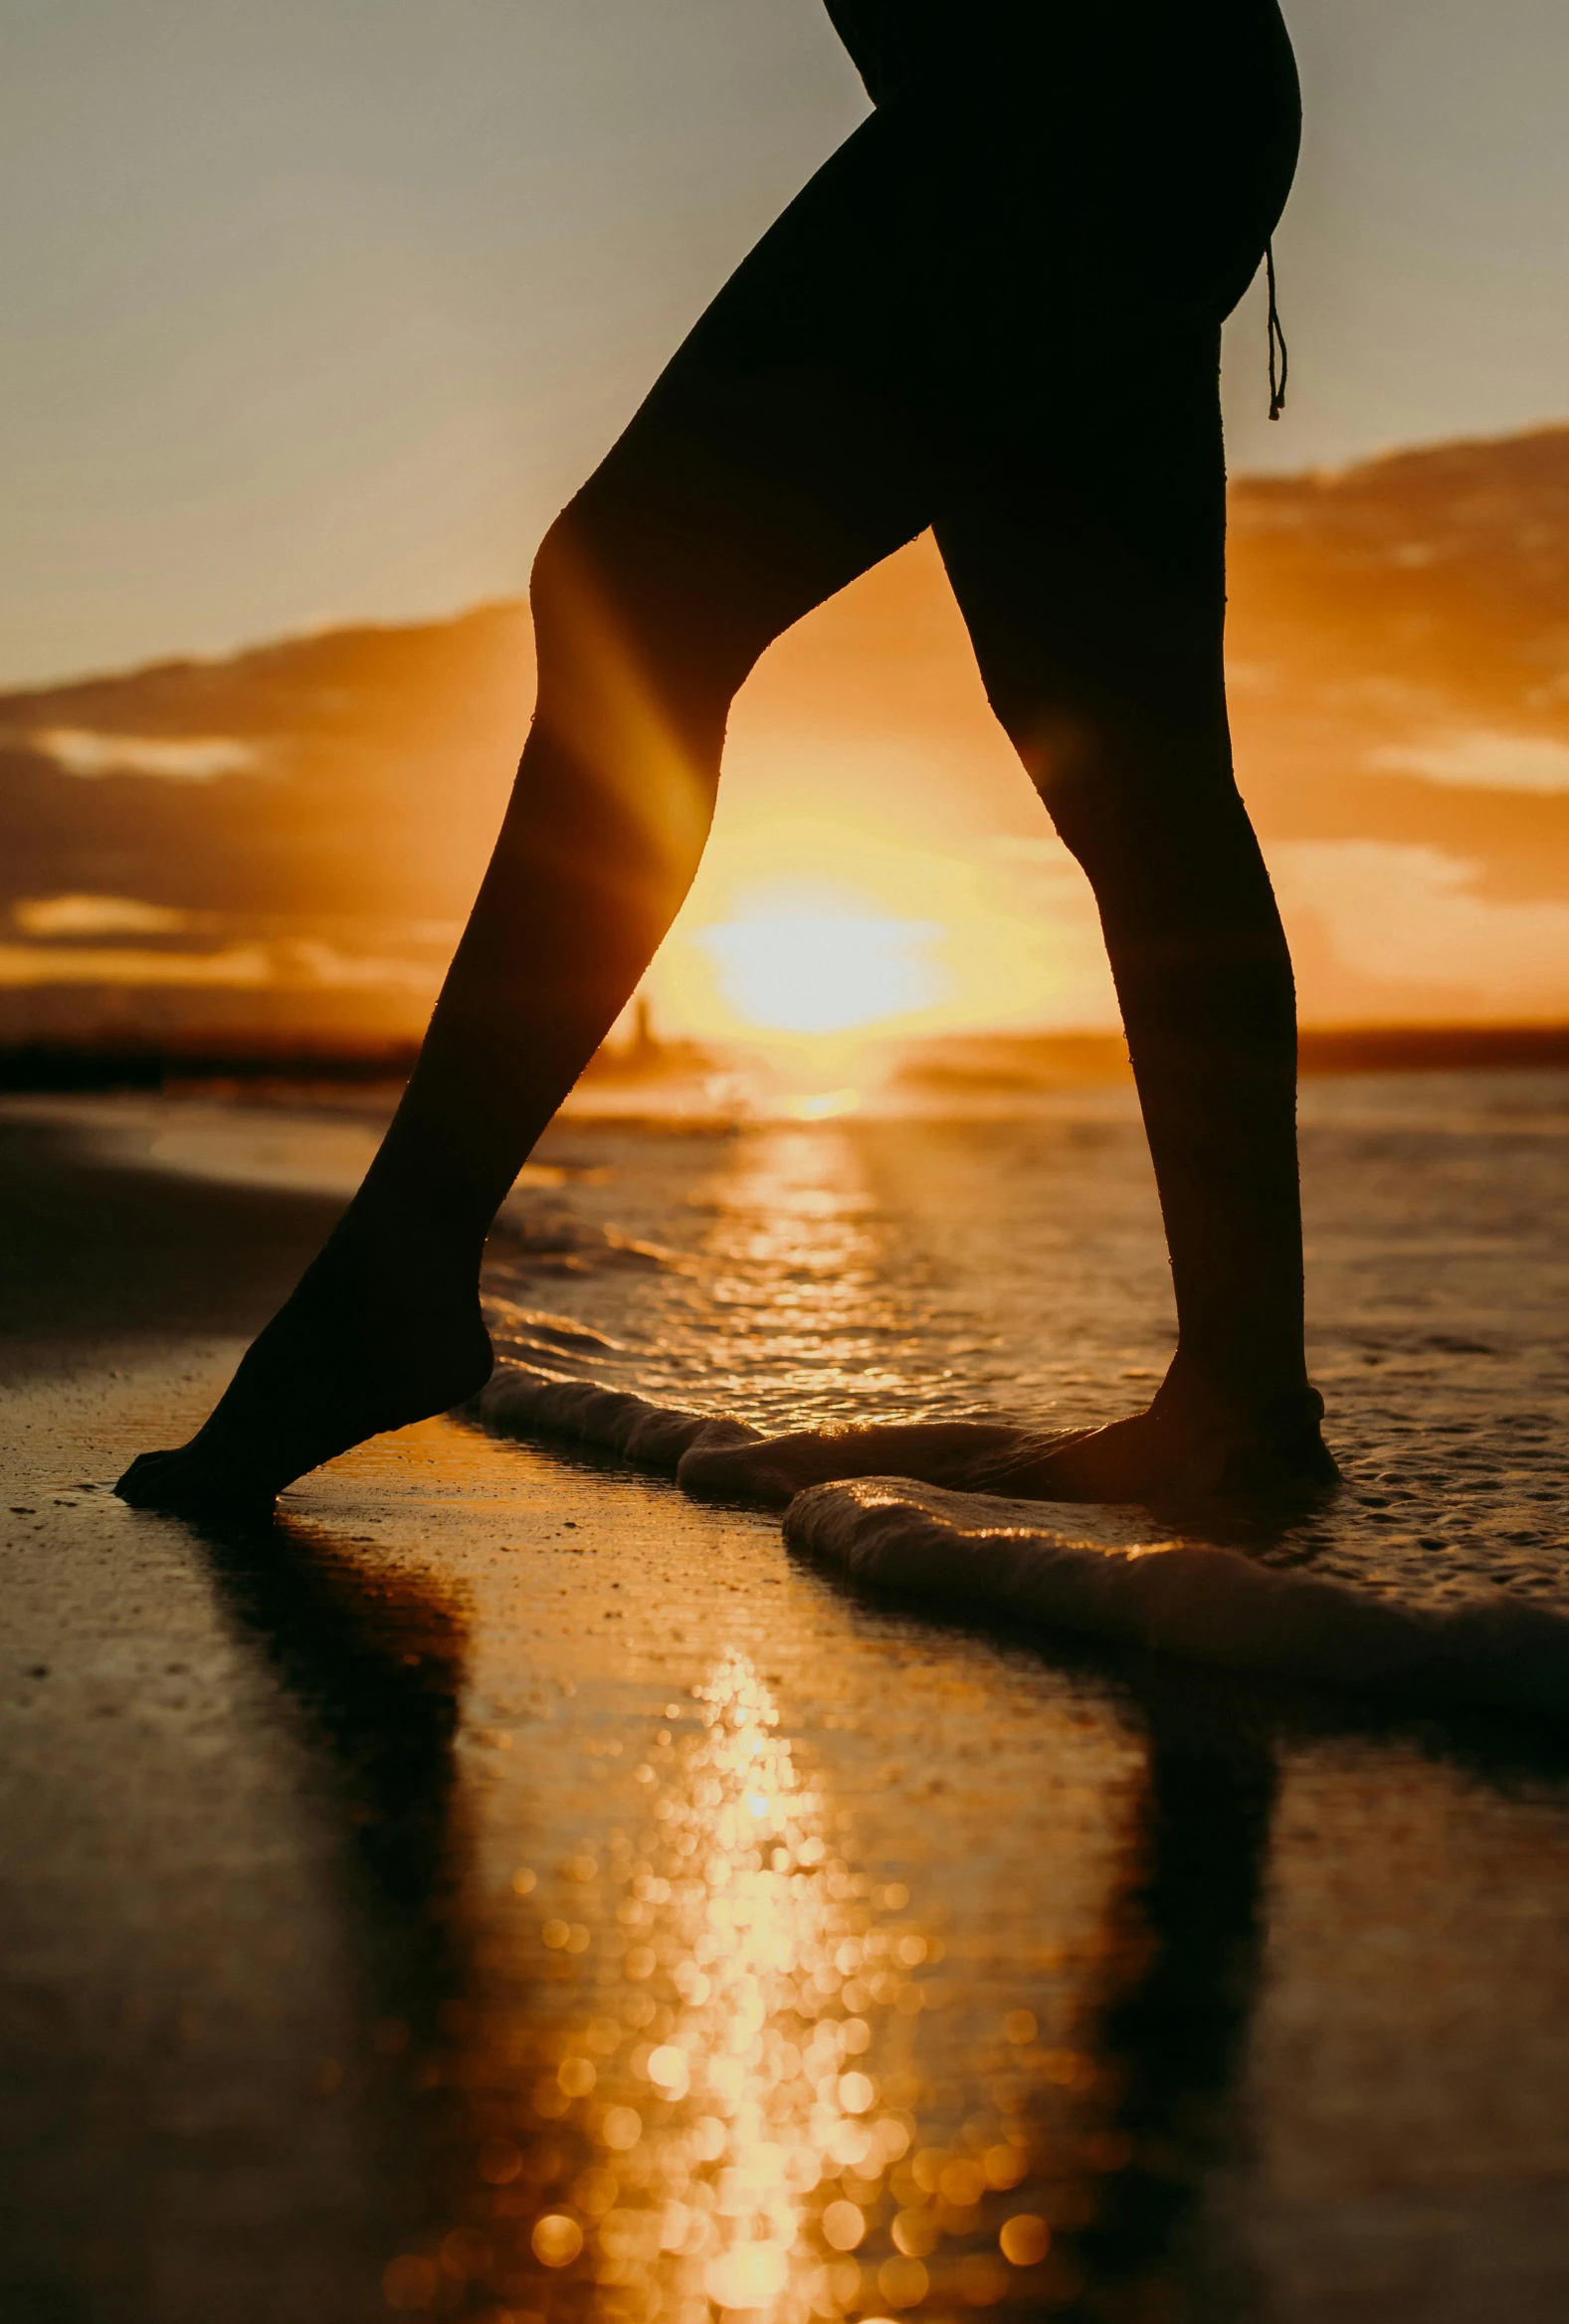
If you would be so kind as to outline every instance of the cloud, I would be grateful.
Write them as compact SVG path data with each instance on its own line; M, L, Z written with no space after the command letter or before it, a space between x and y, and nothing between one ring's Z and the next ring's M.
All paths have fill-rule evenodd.
M1285 916L1314 915L1337 962L1375 983L1450 989L1471 1010L1561 1014L1569 986L1569 903L1544 900L1501 904L1473 890L1476 867L1427 846L1356 840L1285 842L1271 849L1271 870Z
M1496 729L1480 728L1438 736L1427 741L1377 748L1369 754L1369 764L1381 770L1417 774L1439 783L1552 795L1569 793L1569 744L1547 737L1524 735Z
M531 654L526 612L507 604L446 622L287 639L220 662L178 662L0 696L0 905L15 900L7 1025L64 1022L89 985L114 983L114 1021L174 1022L209 989L235 1021L380 1027L417 1028L487 860L527 716ZM1239 767L1289 919L1308 1024L1569 1014L1569 427L1493 444L1442 447L1324 477L1244 482L1233 489L1232 678ZM971 646L929 537L886 561L781 638L746 682L729 725L725 780L703 870L653 973L660 1029L718 1039L738 1026L722 986L738 964L806 960L822 1012L844 1018L856 980L912 1031L1115 1026L1117 1014L1092 900L987 705ZM772 890L791 879L839 882L832 961L813 925L699 941L699 933L800 913Z
M150 947L80 944L0 944L0 988L75 985L270 990L281 992L360 991L405 993L429 999L440 984L440 967L434 962L395 957L355 955L309 938L281 942L238 942L203 951L154 949Z
M190 913L122 896L69 893L52 896L21 899L13 907L13 918L22 932L33 939L88 938L116 935L147 936L178 934L190 924Z
M262 753L253 745L233 736L160 736L104 732L92 729L60 726L34 730L27 739L66 772L87 779L127 772L177 781L205 781L228 774L254 771L260 765Z
M164 951L133 947L0 945L0 988L51 985L189 986L238 989L266 987L278 981L270 950L262 945L237 945L203 953Z

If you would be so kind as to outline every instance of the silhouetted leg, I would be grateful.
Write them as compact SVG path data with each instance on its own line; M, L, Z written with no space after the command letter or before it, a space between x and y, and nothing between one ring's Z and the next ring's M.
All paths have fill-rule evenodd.
M269 1499L291 1479L367 1436L449 1408L479 1388L491 1367L476 1289L486 1230L531 1148L626 1003L686 892L709 829L729 700L764 646L803 614L922 529L930 516L917 429L899 417L854 351L884 324L875 307L887 236L883 124L874 118L819 174L727 286L607 460L546 536L532 578L539 671L537 710L499 839L403 1102L358 1196L288 1305L256 1342L207 1427L179 1452L143 1455L120 1482L126 1498L169 1506Z
M1069 300L1022 324L1015 369L989 359L974 381L953 364L935 531L995 707L1095 892L1124 1017L1166 1226L1179 1315L1179 1352L1148 1413L1056 1440L997 1424L963 1422L811 1432L686 1453L677 1473L691 1491L782 1503L807 1485L860 1474L911 1475L950 1487L1069 1499L1130 1500L1324 1484L1334 1477L1304 1366L1302 1258L1295 1132L1295 1022L1290 962L1268 874L1233 777L1222 663L1225 510L1215 322L1103 332L1094 361L1081 363Z
M1267 872L1233 776L1223 679L1224 502L1216 326L1202 322L1177 330L1060 415L1048 409L1027 443L1007 439L938 521L937 533L995 706L1095 894L1123 1015L1167 1231L1179 1320L1178 1354L1149 1414L1088 1437L1030 1478L1030 1490L1095 1497L1333 1477L1304 1366L1302 1259L1295 1133L1295 1017L1291 965Z

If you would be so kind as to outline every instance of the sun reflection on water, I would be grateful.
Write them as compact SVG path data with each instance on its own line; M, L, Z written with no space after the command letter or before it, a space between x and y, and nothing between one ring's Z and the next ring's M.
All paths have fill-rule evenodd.
M880 2019L920 2005L908 1971L927 1949L915 1934L875 1927L857 1881L832 1850L820 1797L800 1780L768 1691L744 1657L727 1657L699 1690L700 1725L676 1729L648 1763L671 1875L632 1867L615 1919L626 1938L622 1978L663 2005L626 2062L648 2096L643 2108L610 2106L587 2126L614 2165L585 2173L576 2212L546 2212L532 2229L532 2249L544 2263L575 2259L578 2227L597 2284L640 2295L688 2324L716 2309L792 2318L833 2317L858 2304L863 2270L857 2252L883 2202L885 2173L910 2149L914 2124L899 2108L899 2074L869 2072ZM925 2268L905 2258L909 2293L925 2292ZM588 2060L565 2059L560 2074L587 2078Z
M581 1845L552 1882L536 1938L570 1990L547 2046L525 2039L533 2079L522 2120L480 2144L476 2169L488 2196L484 2230L457 2228L445 2259L396 2261L384 2287L394 2308L464 2307L463 2275L504 2302L479 2312L490 2324L573 2317L599 2324L722 2324L733 2316L780 2324L1063 2302L1048 2226L1024 2194L1032 2163L1028 2077L993 2083L999 2108L948 2148L921 2143L917 2026L943 1993L931 1976L943 1947L913 1923L901 1882L876 1883L845 1858L840 1819L796 1761L768 1688L745 1654L729 1652L657 1729L632 1777L648 1807L648 1827ZM1019 2011L999 2031L1003 2047L1035 2039L1035 2019ZM537 1876L521 1867L513 1889L532 1900Z

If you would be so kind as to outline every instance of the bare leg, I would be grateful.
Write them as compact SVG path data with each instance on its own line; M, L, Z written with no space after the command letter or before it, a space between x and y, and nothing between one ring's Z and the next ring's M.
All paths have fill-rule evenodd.
M126 1498L179 1504L268 1500L294 1477L367 1436L449 1408L484 1384L492 1362L477 1299L479 1266L488 1225L528 1151L633 989L687 886L701 847L718 767L717 736L671 738L649 791L616 792L616 772L640 773L650 746L625 732L635 712L619 698L608 640L599 697L604 734L586 738L561 716L561 659L581 671L587 649L574 630L592 618L571 580L548 569L569 556L558 535L535 577L534 604L540 639L541 698L499 839L403 1102L359 1195L288 1303L249 1351L232 1385L198 1438L178 1452L143 1456L120 1483Z
M450 1406L490 1369L475 1287L485 1233L518 1166L635 986L687 887L708 824L729 698L767 641L933 518L995 706L1095 888L1125 1015L1171 1247L1182 1344L1152 1411L1054 1453L1030 1446L997 1485L1114 1499L1330 1472L1302 1366L1291 976L1269 884L1231 774L1220 664L1223 508L1213 323L1182 324L1206 302L1182 281L1217 266L1201 213L1148 248L1131 226L1169 190L1135 170L1125 233L1082 194L1103 134L1065 113L1044 140L1022 121L953 120L941 107L879 113L837 154L730 283L600 472L551 533L535 573L540 702L504 830L404 1102L358 1198L198 1438L178 1452L143 1456L120 1483L128 1498L165 1504L258 1499L362 1437ZM1057 290L1039 271L1053 244L1017 227L1036 200L1068 221ZM849 1436L835 1441L834 1474L866 1470ZM1029 168L992 178L995 156L1017 150ZM803 1482L823 1474L821 1446L803 1450Z
M1303 1344L1303 1276L1295 1128L1295 1013L1290 959L1265 865L1234 779L1223 682L1224 482L1217 389L1218 329L1203 319L1180 331L1096 405L1093 419L1050 442L1050 460L1019 452L1001 488L972 494L937 529L993 699L1064 838L1089 876L1099 908L1152 1153L1172 1266L1179 1325L1178 1354L1150 1409L1028 1463L1017 1482L1048 1497L1136 1498L1219 1487L1327 1482L1336 1474L1318 1434L1322 1403L1307 1382Z
M934 527L996 710L1095 892L1119 996L1156 1175L1176 1290L1180 1345L1148 1412L1061 1438L966 1424L811 1433L688 1455L681 1475L696 1491L776 1500L828 1478L886 1472L1033 1498L1162 1502L1229 1491L1293 1493L1330 1484L1337 1473L1318 1432L1323 1405L1305 1376L1301 1232L1295 1133L1295 1018L1291 965L1267 872L1233 776L1223 679L1224 488L1217 388L1218 327L1203 318L1160 339L1068 410L1038 409L982 433Z
M252 1347L208 1424L184 1449L141 1456L119 1482L125 1498L166 1507L265 1503L294 1477L368 1436L450 1408L484 1384L492 1364L477 1293L486 1231L523 1161L636 987L694 875L712 811L729 700L760 651L788 625L926 525L919 443L873 386L834 360L870 269L856 242L877 225L883 129L874 120L842 149L753 254L672 365L616 449L545 539L531 589L540 667L537 709L501 834L400 1109L357 1197L291 1299Z

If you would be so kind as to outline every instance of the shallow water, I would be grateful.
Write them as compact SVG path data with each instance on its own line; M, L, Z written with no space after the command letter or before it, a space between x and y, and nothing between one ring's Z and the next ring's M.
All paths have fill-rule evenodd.
M0 1948L19 2005L4 2039L15 2157L4 2176L0 2286L25 2324L362 2324L397 2313L481 2324L956 2324L979 2315L1097 2324L1557 2324L1569 2295L1562 2190L1569 2163L1569 1785L1562 1740L1503 1720L1393 1719L1371 1704L869 1604L786 1550L774 1516L694 1504L665 1480L444 1420L374 1442L291 1490L275 1527L232 1533L133 1510L84 1483L199 1419L236 1349L119 1349L13 1399L0 1789L13 1877ZM1146 1162L1120 1093L1045 1098L1030 1118L694 1128L564 1120L512 1202L490 1275L518 1353L768 1422L1002 1408L1094 1419L1148 1388L1168 1346L1169 1308ZM1311 1084L1304 1104L1320 1371L1354 1489L1286 1553L1401 1590L1548 1581L1563 1504L1562 1080Z
M487 1273L499 1352L632 1389L658 1403L733 1413L768 1432L835 1421L1002 1414L1063 1427L1107 1419L1148 1399L1173 1344L1174 1318L1151 1174L1131 1092L1105 1088L1045 1094L1017 1119L843 1119L703 1129L563 1120L539 1150L562 1183L521 1187L508 1205ZM1569 1607L1569 1074L1470 1072L1307 1081L1302 1094L1302 1139L1312 1365L1347 1487L1326 1511L1253 1545L1261 1554L1417 1599L1501 1587ZM605 1343L572 1345L573 1327Z

